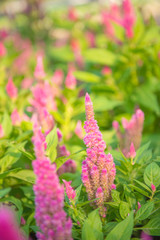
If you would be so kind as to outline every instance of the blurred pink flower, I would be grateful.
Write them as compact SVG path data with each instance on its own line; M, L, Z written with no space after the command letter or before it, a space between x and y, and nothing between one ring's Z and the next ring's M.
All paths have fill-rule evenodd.
M82 122L79 120L76 125L75 132L76 135L81 139L83 139L83 135Z
M94 48L96 46L95 35L92 31L87 31L85 35L86 35L86 38L88 42L89 46L89 47Z
M8 94L10 98L14 99L18 97L17 96L18 91L16 87L13 82L12 78L11 77L8 81L7 86L6 84L6 88L7 94Z
M112 72L111 68L107 66L105 66L102 70L102 74L105 75L110 75Z
M61 86L63 82L63 79L64 75L62 70L61 69L57 69L54 73L54 74L52 78L53 85L54 84L58 85L56 86Z
M149 235L143 231L141 233L141 240L153 240L152 236Z
M129 154L128 154L130 158L135 158L136 154L133 142L132 142L130 146L130 150Z
M34 73L34 77L38 79L43 79L45 76L46 75L44 71L43 62L43 58L40 54L37 58L37 63Z
M154 191L155 193L156 189L155 185L151 183L151 187L153 193Z
M70 70L69 69L67 76L66 75L65 85L67 88L72 90L75 89L77 82L75 77L74 76L72 71Z
M4 131L2 125L0 123L0 138L4 137Z
M2 57L6 55L6 49L3 43L1 41L0 44L0 57Z
M15 126L19 126L22 120L17 110L18 109L14 109L14 110L11 115L11 120L13 125Z
M24 89L28 89L32 86L33 80L32 78L24 78L21 84L21 87Z
M78 20L78 15L76 9L74 7L70 7L68 11L68 19L72 21L74 21Z
M68 182L62 179L63 183L64 182L66 190L67 197L68 197L71 203L74 202L75 202L76 193L74 189L72 188L71 183L73 181L70 181Z

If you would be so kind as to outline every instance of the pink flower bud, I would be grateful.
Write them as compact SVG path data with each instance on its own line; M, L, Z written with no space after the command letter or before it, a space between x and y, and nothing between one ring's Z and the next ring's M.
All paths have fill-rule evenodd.
M114 184L112 184L111 187L111 189L116 189L116 185Z
M43 66L43 59L41 55L40 54L37 58L37 63L34 74L35 78L40 79L44 78L45 76L45 74Z
M110 75L112 72L111 68L107 66L105 66L102 70L102 74L105 75Z
M138 211L141 207L141 205L139 201L138 204Z
M72 71L69 71L66 78L65 84L67 88L72 90L75 89L76 85L76 78L74 76Z
M54 73L53 77L52 78L52 82L56 84L58 86L60 86L62 84L63 80L63 71L61 69L57 69Z
M0 138L4 137L4 131L2 125L0 123Z
M156 190L155 184L154 186L151 182L151 186L152 192L155 192Z
M22 119L21 118L16 108L12 113L11 116L11 120L13 125L17 126L20 125Z
M68 182L64 180L63 181L65 185L66 191L66 193L68 197L71 202L74 201L75 201L76 193L72 187L71 186L71 181Z
M83 138L83 134L82 125L81 121L79 120L77 123L75 130L75 134L81 139Z
M113 128L116 130L120 129L119 128L119 123L117 121L113 121L112 124Z
M12 79L10 78L8 81L7 86L6 84L6 89L7 93L9 96L9 97L13 99L17 97L17 93L18 91L14 84Z
M133 142L132 142L130 146L130 150L129 154L130 158L135 158L136 154Z
M3 43L1 41L0 44L0 57L7 55L6 54L6 49Z

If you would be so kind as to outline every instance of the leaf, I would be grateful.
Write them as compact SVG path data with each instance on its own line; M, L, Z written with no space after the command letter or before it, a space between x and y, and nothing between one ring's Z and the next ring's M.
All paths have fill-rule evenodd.
M154 162L150 164L146 167L146 168L144 172L144 181L150 188L152 183L153 184L157 187L160 185L160 170L159 166L155 163Z
M113 229L108 235L105 239L106 240L126 240L131 238L132 233L134 224L133 217L133 210L126 219L116 225L115 229L114 227Z
M83 71L76 71L75 70L74 75L78 80L85 82L96 83L100 82L100 77L92 73L87 72Z
M36 179L34 172L31 170L30 170L24 169L26 170L21 170L15 173L13 172L9 173L8 176L17 178L21 180L25 181L29 183L32 183L32 185L35 181L35 177Z
M93 240L94 239L99 240L103 240L102 225L102 223L97 209L93 211L88 215L88 217L84 223L82 230L82 240L86 240L89 239L88 240L92 239L91 237L92 236L94 236ZM89 235L88 236L88 231L90 232L91 236L90 237ZM89 237L91 238L87 238Z
M141 206L141 208L137 211L136 216L136 218L134 219L139 220L143 220L147 218L148 218L148 217L151 213L153 209L154 205L154 203L153 202L149 202Z
M141 229L149 231L149 234L153 236L160 236L160 218L159 216L157 217L152 219Z
M145 191L134 185L130 184L128 186L134 189L138 192L147 197L149 197L149 194Z
M94 99L93 100L94 110L99 112L104 111L112 110L113 109L118 106L122 105L122 102L121 101L108 99L106 97L102 96L98 96Z
M76 191L76 195L75 200L77 202L79 198L81 191L82 187L82 183L75 191Z
M143 183L135 179L133 180L148 191L151 192L152 192L150 188L148 187Z
M7 151L5 155L1 160L0 162L1 172L3 173L7 168L11 166L17 161L18 161L21 156L21 154L16 148L12 147L10 147Z
M2 125L4 132L6 136L9 136L12 131L12 124L11 119L7 112L5 112L3 116L2 123Z
M52 163L53 162L54 162L56 158L57 154L57 150L56 149L58 142L57 132L57 128L55 127L54 127L51 132L47 135L46 140L47 144L47 148L46 153L49 157Z
M130 211L129 204L126 202L122 201L121 200L120 205L119 211L122 218L125 219L129 213Z
M143 153L145 153L148 149L150 145L150 142L149 142L145 144L139 148L136 152L135 162L139 163L137 162L139 162L141 158Z
M104 227L104 230L105 234L109 233L117 224L117 222L111 222L107 223Z
M95 49L89 49L84 52L84 56L85 60L89 61L90 62L106 65L113 65L116 59L116 57L111 51L103 49L93 48Z
M111 194L112 196L112 200L113 198L114 202L116 202L120 203L120 192L119 192L116 190L112 190Z
M11 188L9 186L8 188L2 189L0 189L0 198L1 198L8 194L11 190Z

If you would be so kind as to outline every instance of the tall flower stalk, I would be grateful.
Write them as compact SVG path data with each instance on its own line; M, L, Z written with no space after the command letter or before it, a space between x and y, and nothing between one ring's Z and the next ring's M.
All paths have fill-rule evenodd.
M84 142L87 147L87 155L86 159L82 162L82 180L88 194L89 200L97 199L92 205L94 208L99 207L100 216L105 217L106 213L106 209L104 205L105 202L110 200L111 196L111 190L115 188L114 181L116 172L115 165L113 161L113 158L111 154L105 154L104 152L106 145L102 138L102 135L97 124L97 122L94 118L93 104L92 103L90 97L87 92L85 99L86 116L86 120L84 128L85 128L86 134L84 138Z
M34 186L35 197L36 211L35 216L37 224L41 231L37 233L37 238L40 240L72 240L71 233L72 223L70 219L67 219L66 213L63 209L64 205L64 188L59 184L59 180L56 171L56 166L52 164L49 159L45 155L45 151L46 145L45 138L42 133L40 129L36 126L34 128L34 134L33 141L35 148L36 159L33 164L34 171L36 175L36 182Z

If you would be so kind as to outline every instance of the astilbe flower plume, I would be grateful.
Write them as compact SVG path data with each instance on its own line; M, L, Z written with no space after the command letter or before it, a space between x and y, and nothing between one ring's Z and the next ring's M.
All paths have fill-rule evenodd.
M85 128L86 134L84 138L84 142L87 147L87 155L86 159L82 162L82 180L88 194L89 201L94 199L98 198L92 205L99 208L101 216L105 217L106 209L104 206L104 202L109 201L111 197L111 190L115 188L114 182L116 171L115 166L112 155L110 153L106 155L104 152L106 145L102 138L102 135L97 124L97 122L94 118L93 104L92 103L90 97L87 92L85 99L86 115L86 120L84 128Z
M117 121L113 121L112 126L113 124L113 128L116 130L116 134L119 141L120 148L123 153L126 157L130 157L130 151L131 145L134 146L135 151L134 152L139 148L141 141L143 128L144 118L144 114L141 109L137 109L135 114L134 114L129 122L126 118L122 118L122 125L124 129L124 133L123 134L120 130L119 124ZM132 148L133 150L133 147Z
M59 180L56 171L56 166L52 164L49 159L45 155L45 149L46 145L45 143L45 139L37 125L34 129L34 134L33 141L35 148L36 159L33 164L34 171L36 175L36 182L34 186L35 197L36 211L35 216L37 224L42 232L37 232L37 238L40 240L72 240L71 233L72 223L70 219L67 219L65 211L63 210L64 204L64 188L59 184Z
M26 238L22 232L20 230L16 222L16 219L14 213L8 208L4 206L1 206L0 209L0 239L3 240L26 240Z

